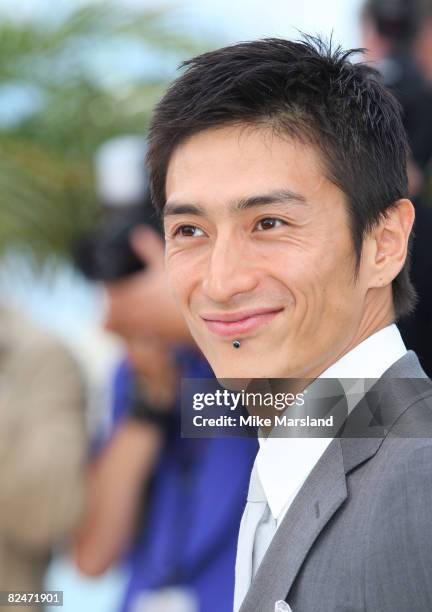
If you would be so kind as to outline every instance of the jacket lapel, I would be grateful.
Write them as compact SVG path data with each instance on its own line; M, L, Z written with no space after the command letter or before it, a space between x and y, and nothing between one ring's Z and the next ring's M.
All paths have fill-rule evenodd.
M347 492L340 440L334 440L329 446L298 494L279 527L260 566L239 612L273 611L275 600L285 600L303 561L316 538L325 525L347 497Z

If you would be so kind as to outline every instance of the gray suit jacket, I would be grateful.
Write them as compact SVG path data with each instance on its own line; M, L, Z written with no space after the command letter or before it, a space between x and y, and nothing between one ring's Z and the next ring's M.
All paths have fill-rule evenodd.
M426 378L414 352L409 352L389 369L352 413L354 421L366 413L364 400L380 426L372 427L372 437L351 437L350 429L331 443L300 490L275 535L241 607L240 612L274 612L276 600L285 600L295 612L424 612L432 610L432 382Z

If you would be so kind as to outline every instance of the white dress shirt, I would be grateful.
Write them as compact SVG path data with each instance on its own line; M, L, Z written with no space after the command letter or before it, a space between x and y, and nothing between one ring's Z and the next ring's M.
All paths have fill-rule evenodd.
M259 438L260 446L255 462L258 475L270 509L279 526L296 495L333 438L272 438L270 434L269 438ZM320 378L355 379L379 379L385 371L406 353L406 348L396 325L392 324L371 335L322 373Z

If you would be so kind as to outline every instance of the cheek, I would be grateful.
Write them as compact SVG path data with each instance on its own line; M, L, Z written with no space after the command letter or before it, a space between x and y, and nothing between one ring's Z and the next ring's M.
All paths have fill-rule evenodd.
M182 306L184 299L184 294L187 293L187 277L183 277L181 273L181 269L173 262L172 264L167 263L166 269L167 273L168 281L175 299L178 303Z
M183 309L188 304L190 297L200 278L200 265L195 256L187 251L177 251L168 247L166 254L166 268L168 279L175 297Z
M301 252L287 254L284 264L278 266L278 275L291 290L301 317L312 318L328 316L328 311L341 312L352 299L356 289L353 279L355 264L351 250L338 240L328 239L315 248L305 249Z

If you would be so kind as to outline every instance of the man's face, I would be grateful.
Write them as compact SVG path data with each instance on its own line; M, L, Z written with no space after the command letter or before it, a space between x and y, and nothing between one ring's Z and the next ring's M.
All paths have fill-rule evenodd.
M360 267L359 278L354 282L355 259L344 194L324 176L318 155L313 147L277 136L268 130L228 126L199 133L175 149L169 164L166 183L167 203L165 208L166 260L168 274L178 303L196 341L218 377L292 377L317 375L346 351L358 331L365 307L368 280ZM235 338L241 341L240 349L232 348Z

